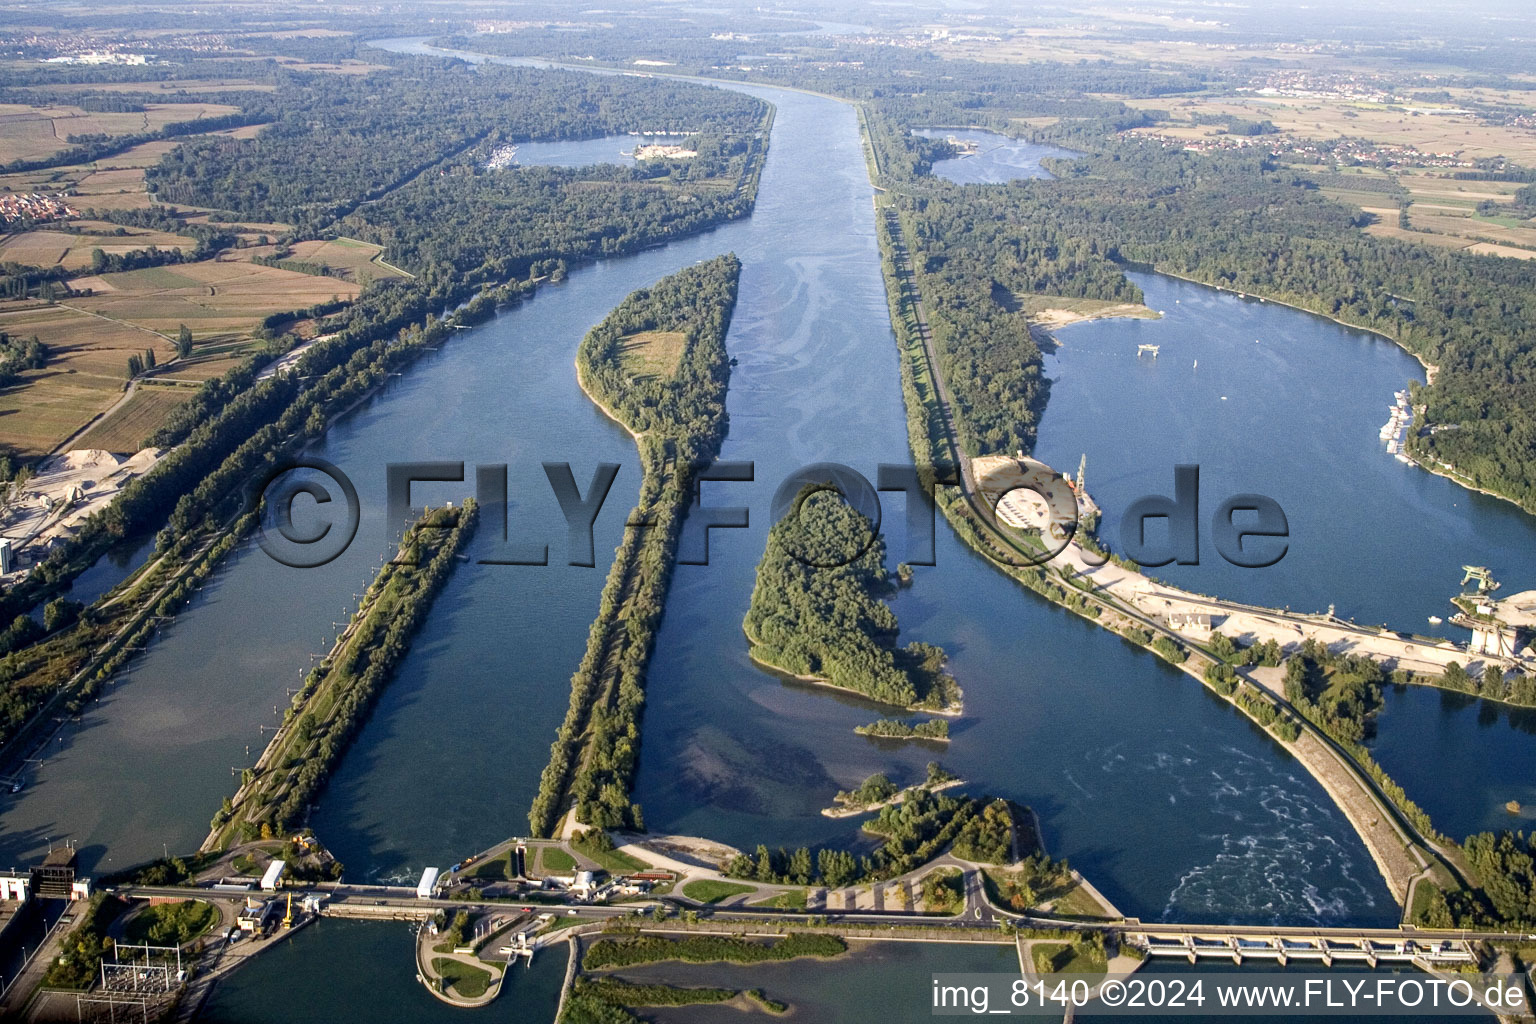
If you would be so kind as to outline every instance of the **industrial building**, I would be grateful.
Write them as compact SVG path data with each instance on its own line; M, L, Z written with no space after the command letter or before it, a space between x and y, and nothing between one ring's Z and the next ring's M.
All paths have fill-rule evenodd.
M286 861L275 859L269 863L260 883L260 889L265 892L274 892L281 887L281 881L286 869Z

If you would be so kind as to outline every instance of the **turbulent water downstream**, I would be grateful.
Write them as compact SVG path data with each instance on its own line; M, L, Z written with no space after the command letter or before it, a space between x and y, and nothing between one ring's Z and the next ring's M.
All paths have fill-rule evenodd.
M579 338L627 294L698 260L734 250L743 260L740 297L726 345L734 358L725 458L755 461L754 483L707 485L706 503L750 507L751 529L713 532L709 565L678 568L652 665L637 797L652 830L705 835L743 846L853 839L853 826L818 815L834 793L878 769L901 781L920 773L933 751L854 736L881 708L783 681L750 665L740 630L776 487L791 471L818 460L845 463L873 480L879 463L908 461L897 364L879 269L871 196L852 107L819 97L767 88L746 88L778 106L771 149L753 216L690 240L580 269L524 305L457 337L334 428L318 450L358 484L365 516L353 549L325 569L287 570L251 546L240 551L113 690L63 733L27 788L0 811L0 861L31 862L51 839L75 838L87 870L100 871L197 845L235 770L252 762L290 688L334 634L389 544L381 515L386 463L434 459L510 464L514 524L551 542L550 568L464 565L443 592L408 658L322 795L311 823L356 879L409 877L521 832L638 478L634 444L577 389L572 361ZM945 646L968 703L941 758L976 791L1012 797L1038 809L1052 854L1068 857L1129 915L1200 920L1390 923L1398 912L1354 832L1322 791L1278 745L1183 674L1019 589L961 546L940 522L937 559L896 602L905 636ZM597 525L597 569L564 567L564 528L539 462L568 460L583 485L599 461L624 465ZM470 484L417 486L416 502L463 497ZM893 558L902 558L900 501L885 505ZM1090 450L1090 486L1106 456L1084 442L1058 445L1062 458ZM1172 475L1161 450L1146 457L1154 482ZM1066 387L1052 400L1073 407Z

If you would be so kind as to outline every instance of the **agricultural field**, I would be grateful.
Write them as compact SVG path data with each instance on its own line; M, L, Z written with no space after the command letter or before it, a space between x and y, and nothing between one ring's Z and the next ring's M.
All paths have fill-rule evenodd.
M1471 212L1453 212L1437 210L1415 201L1409 208L1410 225L1416 229L1442 235L1460 237L1467 240L1468 246L1480 242L1491 242L1499 245L1536 249L1536 224L1509 217L1487 216Z
M1383 146L1410 146L1424 154L1469 160L1504 157L1526 166L1536 164L1536 133L1514 127L1487 124L1474 114L1414 112L1432 109L1346 99L1298 98L1274 96L1227 96L1207 98L1155 98L1126 100L1131 107L1168 111L1168 122L1152 130L1158 134L1193 139L1219 136L1219 126L1194 124L1195 115L1226 116L1273 123L1280 133L1294 140L1325 140L1345 137L1362 138Z
M1482 255L1495 255L1520 259L1536 259L1536 249L1524 248L1519 248L1491 243L1477 243L1467 247L1467 251Z
M44 158L70 147L69 137L94 134L127 135L160 129L169 124L236 113L238 109L227 105L200 103L146 103L142 112L108 113L92 113L75 106L62 105L32 106L17 104L0 104L0 154L7 160Z
M48 453L93 418L112 406L121 395L122 381L46 368L25 374L25 383L0 391L0 451L28 456Z
M270 314L301 309L336 298L353 299L362 291L357 283L233 261L211 261L76 278L71 284L77 291L91 290L55 305L36 303L0 303L0 331L23 338L35 336L50 348L47 367L22 374L24 383L0 393L0 446L27 455L47 452L114 405L122 395L128 357L153 348L161 375L193 383L224 373L250 352L262 320ZM90 430L94 446L114 451L132 451L179 398L142 390L120 409ZM174 360L174 339L184 323L194 335L194 352L187 360Z
M1227 67L1248 59L1280 56L1282 51L1273 46L1257 44L1238 47L1209 45L1198 37L1203 30L1199 21L1188 17L1139 15L1131 11L1097 8L1094 15L1101 20L1098 31L1091 33L1071 25L1060 28L1032 27L1000 37L963 35L936 43L931 49L940 57L1006 63L1049 61L1072 63L1093 59L1111 59L1153 64L1164 63L1212 67ZM1138 35L1138 21L1151 21L1186 35L1185 39L1150 39ZM1285 50L1284 57L1290 63L1328 65L1332 57ZM1124 33L1118 39L1108 34L1117 29Z
M1459 180L1427 171L1348 168L1329 173L1360 180L1362 188L1323 187L1323 193L1336 200L1357 206L1377 219L1365 229L1368 233L1423 244L1519 258L1536 257L1536 219L1522 219L1499 211L1480 213L1477 208L1484 201L1510 207L1520 183ZM1399 226L1398 198L1407 201L1410 230ZM1297 167L1304 175L1310 169Z
M99 449L123 456L140 451L145 440L161 426L170 412L194 396L195 391L192 387L139 382L130 398L108 417L94 424L71 445L76 448Z
M355 239L340 237L332 240L307 240L290 245L287 259L297 263L321 264L342 271L346 280L361 284L366 279L381 279L407 276L405 272L382 262L383 247ZM276 245L260 245L228 254L227 258L246 260L273 256L277 251Z
M31 455L46 453L118 401L125 383L127 356L153 347L159 360L169 359L173 349L166 340L129 325L106 321L74 309L37 303L0 302L0 331L22 339L35 336L50 349L47 366L22 373L23 383L0 391L0 449Z
M54 230L42 229L16 234L0 240L0 261L12 262L41 267L60 265L72 270L86 268L91 264L92 250L98 248L108 254L120 254L153 246L163 249L175 248L189 250L195 247L195 241L184 236L138 228L121 227L105 222L71 220L71 227L86 230L90 234L76 234Z
M1397 209L1375 208L1367 207L1363 210L1376 218L1375 222L1363 227L1364 232L1378 237L1395 239L1413 244L1424 245L1452 249L1467 249L1471 247L1466 240L1455 236L1436 234L1402 228L1399 224Z
M199 262L77 278L71 284L78 290L91 289L93 294L68 300L71 306L171 337L186 323L197 342L227 341L250 335L262 319L271 314L299 309L335 298L353 299L362 291L355 283L230 260L208 260Z
M125 361L128 354L153 348L159 361L171 358L173 348L168 339L130 324L104 320L69 305L49 305L34 301L0 303L0 331L15 337L28 338L35 336L50 350L44 372L50 371L108 377L120 384L125 378Z

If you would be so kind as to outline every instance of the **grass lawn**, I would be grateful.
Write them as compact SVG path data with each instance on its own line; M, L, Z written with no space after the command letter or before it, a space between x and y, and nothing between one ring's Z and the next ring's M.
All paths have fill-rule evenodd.
M622 875L651 870L652 866L620 850L599 851L589 846L577 846L580 853L596 862L611 874Z
M510 865L510 853L494 858L479 862L469 871L467 877L475 879L504 880L509 877Z
M1435 883L1426 878L1418 883L1414 890L1414 894L1411 907L1406 919L1410 922L1422 922L1427 911L1436 893L1441 891Z
M161 945L182 945L198 937L210 929L219 917L218 911L211 904L196 900L152 905L135 914L126 924L124 936L128 943L145 943Z
M567 928L589 923L589 919L583 917L555 916L538 934L545 935L557 932Z
M1031 946L1033 963L1036 971L1041 974L1064 973L1091 973L1102 972L1107 969L1107 961L1103 953L1095 948L1065 943L1038 943Z
M673 331L648 331L626 336L619 341L619 350L621 363L627 373L639 377L671 377L675 372L688 342L685 333Z
M576 867L576 861L568 853L561 849L552 847L545 847L540 854L540 863L542 872L546 874L559 873L568 873L574 871Z
M467 998L476 998L485 994L492 979L489 972L450 958L440 957L433 960L432 966L443 978L445 988L460 996Z
M752 904L754 906L788 910L806 910L807 892L803 888L777 894L765 900L759 901Z
M1497 215L1473 214L1474 218L1479 221L1496 224L1503 227L1516 228L1526 226L1526 221L1519 217L1508 215Z
M1085 889L1078 884L1056 900L1052 913L1062 916L1092 918L1105 918L1109 916L1105 908Z
M734 883L718 880L695 880L684 885L682 892L685 897L707 903L712 904L733 896L757 891L755 886Z

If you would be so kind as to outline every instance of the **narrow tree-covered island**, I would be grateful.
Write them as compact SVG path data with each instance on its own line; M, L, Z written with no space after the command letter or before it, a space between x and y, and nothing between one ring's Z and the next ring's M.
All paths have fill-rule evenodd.
M599 827L643 827L643 817L629 796L637 760L646 668L662 613L683 515L690 501L696 469L714 459L726 430L725 397L730 370L724 342L736 298L740 261L730 253L685 269L631 295L584 338L577 355L578 380L589 396L636 437L644 470L639 502L629 521L650 523L645 529L628 529L614 559L583 659L572 678L569 708L552 747L528 821L535 834L550 834L569 797L580 823Z
M744 625L754 661L799 677L852 691L886 704L958 715L961 708L961 688L945 670L943 649L917 641L897 648L898 624L894 613L883 598L896 589L885 566L885 544L878 535L872 539L869 520L828 489L808 489L800 495L795 507L771 528Z

